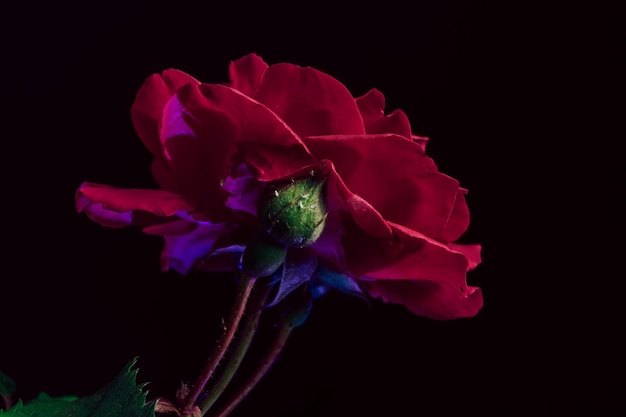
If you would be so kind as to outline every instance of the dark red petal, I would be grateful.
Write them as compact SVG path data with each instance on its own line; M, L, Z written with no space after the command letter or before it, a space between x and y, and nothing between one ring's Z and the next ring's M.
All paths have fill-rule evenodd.
M179 211L190 211L196 207L187 200L176 194L160 190L126 189L117 188L106 185L84 182L76 192L76 208L80 211L85 211L96 216L115 216L110 212L116 212L124 215L123 219L127 219L128 214L123 214L135 211L144 211L159 216L173 216ZM126 222L121 218L112 219L101 218L100 221ZM89 207L94 204L99 205L103 211L97 213L93 212L94 207ZM99 217L93 219L98 221Z
M176 187L163 156L159 136L159 129L164 109L167 102L180 87L188 83L198 84L198 81L189 75L179 70L170 69L163 71L162 75L154 74L147 79L139 90L131 109L131 117L136 130L140 138L155 157L152 166L153 176L161 188L170 191L175 191Z
M437 171L434 162L422 152L421 148L415 143L396 135L363 135L357 136L337 135L329 136L308 137L304 139L307 146L316 158L331 160L341 178L352 194L367 202L387 220L409 227L431 237L439 236L447 225L456 200L459 188L458 181Z
M466 273L469 268L469 261L465 254L418 232L394 223L389 224L402 245L402 250L394 263L367 273L368 277L379 279L426 279L441 282L447 282L458 286L465 285Z
M404 137L410 140L412 135L409 121L405 113L400 110L396 110L386 116L384 112L385 100L383 95L378 89L372 89L362 96L356 99L357 104L362 116L366 134L378 134L393 133Z
M272 110L290 126L298 135L303 136L333 134L361 134L365 133L362 119L355 101L346 87L335 79L328 75L310 67L302 67L291 64L282 63L270 66L264 73L254 97Z
M215 202L217 193L222 190L218 183L231 172L232 157L238 145L242 159L259 173L260 177L272 177L276 175L286 175L290 172L312 163L314 160L299 137L274 113L262 104L227 86L208 84L204 84L200 86L188 85L182 88L174 99L168 104L161 135L178 182L189 185L184 194L188 193L206 204L210 201Z
M124 227L132 224L132 211L119 212L110 210L104 208L102 203L94 202L87 198L78 188L75 197L76 208L78 212L84 212L88 217L102 226L115 228Z
M441 241L446 243L453 242L460 238L462 234L466 231L469 225L470 218L469 211L465 198L465 194L467 194L467 189L459 188L450 216L443 230L436 238Z
M480 264L482 260L481 257L481 245L477 244L458 244L452 243L448 245L451 250L458 252L464 255L468 262L467 270L473 270L476 266Z
M200 224L181 219L179 220L145 228L143 231L148 234L163 236L165 243L161 258L161 265L163 272L171 268L182 274L186 274L193 267L197 267L199 262L214 249L217 241L222 235L228 231L228 227L224 224ZM233 261L230 269L234 268L235 264Z
M189 75L181 71L173 69L169 69L160 74L154 74L149 77L140 88L131 107L131 117L137 132L139 136L145 145L155 156L161 154L161 150L159 138L159 129L165 105L178 89L184 85L190 83L198 84L198 81Z
M344 209L350 213L355 223L365 231L373 236L382 237L391 236L391 231L386 221L374 207L361 197L349 191L338 175L333 175L330 180L331 185L334 179L337 183L336 187L340 191L344 205Z
M385 301L404 305L410 311L418 315L440 320L449 320L476 316L483 304L483 297L480 289L476 287L466 287L463 292L456 288L425 281L399 280L401 281L378 281L366 282L362 285L371 296L380 297Z
M442 244L418 233L398 225L392 224L394 231L402 244L402 250L399 257L392 263L379 269L367 272L364 285L371 294L392 302L404 304L414 313L438 319L446 319L474 316L482 305L482 297L478 288L468 286L466 282L466 272L476 266L480 261L480 245L470 245L461 247L457 244L453 247Z
M161 133L161 139L170 170L178 187L177 192L198 202L204 211L213 215L212 221L223 219L224 204L228 195L222 188L222 183L232 170L233 157L238 144L254 148L250 154L242 152L245 161L258 170L263 170L262 163L269 163L269 172L287 172L307 164L313 160L301 140L278 117L262 104L227 86L206 84L201 85L187 84L168 102L165 108Z
M311 164L315 164L315 161L303 144L294 144L285 146L263 143L255 141L242 141L237 144L241 161L247 163L254 172L254 176L262 181L273 181L283 179L297 175Z
M235 149L232 139L236 130L236 122L212 103L208 103L204 96L200 93L198 85L186 84L168 102L164 109L160 137L163 151L168 170L176 187L175 191L197 203L201 210L207 213L216 222L224 217L223 203L228 195L222 190L221 183L228 174L228 163Z
M258 55L251 53L230 63L229 72L231 82L230 86L248 96L253 96L260 80L268 65Z

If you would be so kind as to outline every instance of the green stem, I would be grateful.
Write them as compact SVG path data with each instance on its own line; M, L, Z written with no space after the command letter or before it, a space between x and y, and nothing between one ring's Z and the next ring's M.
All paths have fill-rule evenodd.
M217 379L215 384L207 396L201 403L200 407L202 415L205 415L223 393L237 371L247 352L258 326L262 311L272 286L268 283L259 284L255 288L248 304L248 312L245 317L236 343L236 347L229 359L222 373Z
M10 409L12 405L12 401L10 396L9 395L1 394L0 396L3 400L5 404L5 408L6 410Z
M232 341L241 319L244 313L250 294L255 282L256 278L243 274L238 288L237 293L230 315L226 324L225 331L220 339L216 348L207 362L201 373L184 401L182 411L189 415L196 402L198 397L213 374Z
M262 359L260 365L255 372L229 401L214 417L227 417L252 390L267 372L278 357L285 345L291 331L295 327L290 323L282 320L278 329L278 333L273 343L266 354Z

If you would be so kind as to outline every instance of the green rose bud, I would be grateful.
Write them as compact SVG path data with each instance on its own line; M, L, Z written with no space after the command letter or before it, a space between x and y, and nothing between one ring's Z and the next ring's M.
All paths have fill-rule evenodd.
M324 229L327 212L324 188L326 179L313 176L302 179L276 184L270 184L259 197L258 214L260 222L269 235L286 246L304 247L313 244L319 237Z

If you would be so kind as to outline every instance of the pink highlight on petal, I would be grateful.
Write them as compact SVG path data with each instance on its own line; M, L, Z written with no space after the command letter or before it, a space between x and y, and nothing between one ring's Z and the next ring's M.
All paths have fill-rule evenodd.
M411 138L414 143L419 146L421 150L425 153L427 144L429 142L429 138L415 135L411 135Z
M261 58L258 55L251 53L230 63L229 72L231 82L230 86L235 89L248 96L254 96L259 83L265 71L268 67L268 64Z

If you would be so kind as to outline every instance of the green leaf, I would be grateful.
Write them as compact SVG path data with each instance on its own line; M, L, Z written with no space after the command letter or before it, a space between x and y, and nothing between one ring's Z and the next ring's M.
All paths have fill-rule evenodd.
M13 394L14 393L16 389L16 385L14 381L5 374L4 373L0 371L0 395L4 395L8 396Z
M68 396L52 397L48 394L45 392L40 392L36 398L36 400L42 400L40 401L47 400L45 401L54 400L60 400L70 402L79 399L79 397L75 396Z
M6 411L0 411L0 416L37 417L155 417L155 403L146 404L146 394L143 390L145 384L137 385L136 381L137 369L132 369L136 362L136 358L129 362L114 380L91 396L80 398L73 401L67 401L67 399L50 399L45 396L24 405L21 400L13 407Z

